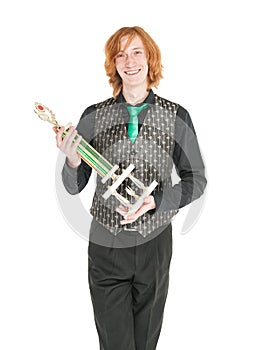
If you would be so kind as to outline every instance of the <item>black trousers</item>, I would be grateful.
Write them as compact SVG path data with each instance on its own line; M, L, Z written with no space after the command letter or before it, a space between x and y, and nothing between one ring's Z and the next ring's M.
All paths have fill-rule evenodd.
M160 235L146 243L137 246L126 248L114 248L104 247L90 242L88 250L89 264L89 285L94 311L95 322L99 337L100 350L155 350L161 330L164 309L169 283L169 269L172 253L172 230L170 224ZM128 234L139 234L133 231Z

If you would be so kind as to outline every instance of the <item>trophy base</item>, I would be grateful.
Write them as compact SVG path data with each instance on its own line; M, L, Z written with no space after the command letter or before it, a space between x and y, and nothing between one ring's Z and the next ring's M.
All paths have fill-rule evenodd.
M106 192L101 195L106 201L112 194L119 200L121 204L128 208L128 212L124 217L125 219L130 215L134 214L142 205L146 197L148 197L156 187L158 184L158 182L154 180L148 187L145 187L144 184L137 179L133 176L131 174L135 167L133 164L130 164L114 181L110 187L109 185ZM135 191L128 187L126 188L127 192L133 196L137 200L132 204L124 197L117 192L117 189L122 183L126 178L130 178L130 179L142 192L140 196L135 193ZM118 168L115 164L110 171L100 180L104 184L113 176Z
M109 198L116 190L121 184L125 179L126 178L128 177L131 172L135 167L133 164L130 164L123 172L114 183L110 186L106 192L102 195L105 200ZM106 180L110 177L107 177L105 181L105 178L104 178L101 180L103 183L107 181Z
M146 197L148 197L156 187L158 184L158 182L154 180L148 187L146 187L142 194L137 200L137 201L130 206L129 205L129 209L127 213L124 217L125 219L130 215L134 214L142 205Z

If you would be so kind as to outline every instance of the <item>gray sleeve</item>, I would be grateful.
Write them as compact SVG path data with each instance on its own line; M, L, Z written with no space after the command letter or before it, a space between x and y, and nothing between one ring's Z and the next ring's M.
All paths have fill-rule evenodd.
M72 168L67 164L66 160L63 168L62 171L62 179L64 186L68 193L72 194L73 195L81 192L84 188L88 182L92 171L92 168L89 166L83 161L82 162L78 168Z
M200 197L204 192L207 182L205 175L205 166L201 154L197 138L189 113L184 108L180 107L178 116L176 122L176 127L175 146L173 156L173 160L177 173L181 180L171 188L167 188L154 194L156 205L156 212L179 209L189 204Z
M68 165L66 160L62 170L62 179L65 189L71 194L76 194L81 192L84 188L88 182L92 171L92 168L82 160L80 166L76 168L72 168ZM94 129L94 115L95 107L94 105L87 108L83 113L77 126L77 131L87 142L91 142L93 137Z

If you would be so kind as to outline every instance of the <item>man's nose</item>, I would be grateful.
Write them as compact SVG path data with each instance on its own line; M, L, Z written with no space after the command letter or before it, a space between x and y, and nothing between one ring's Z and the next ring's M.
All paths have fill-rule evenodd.
M134 66L135 64L135 60L133 56L134 55L127 55L126 58L126 62L125 60L126 66Z

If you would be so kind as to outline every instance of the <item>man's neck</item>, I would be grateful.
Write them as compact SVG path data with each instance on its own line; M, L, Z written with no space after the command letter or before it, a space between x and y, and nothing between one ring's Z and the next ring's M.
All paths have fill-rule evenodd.
M134 89L123 87L122 93L127 103L134 105L144 102L149 93L149 91L147 91L145 87L143 88L136 88Z

